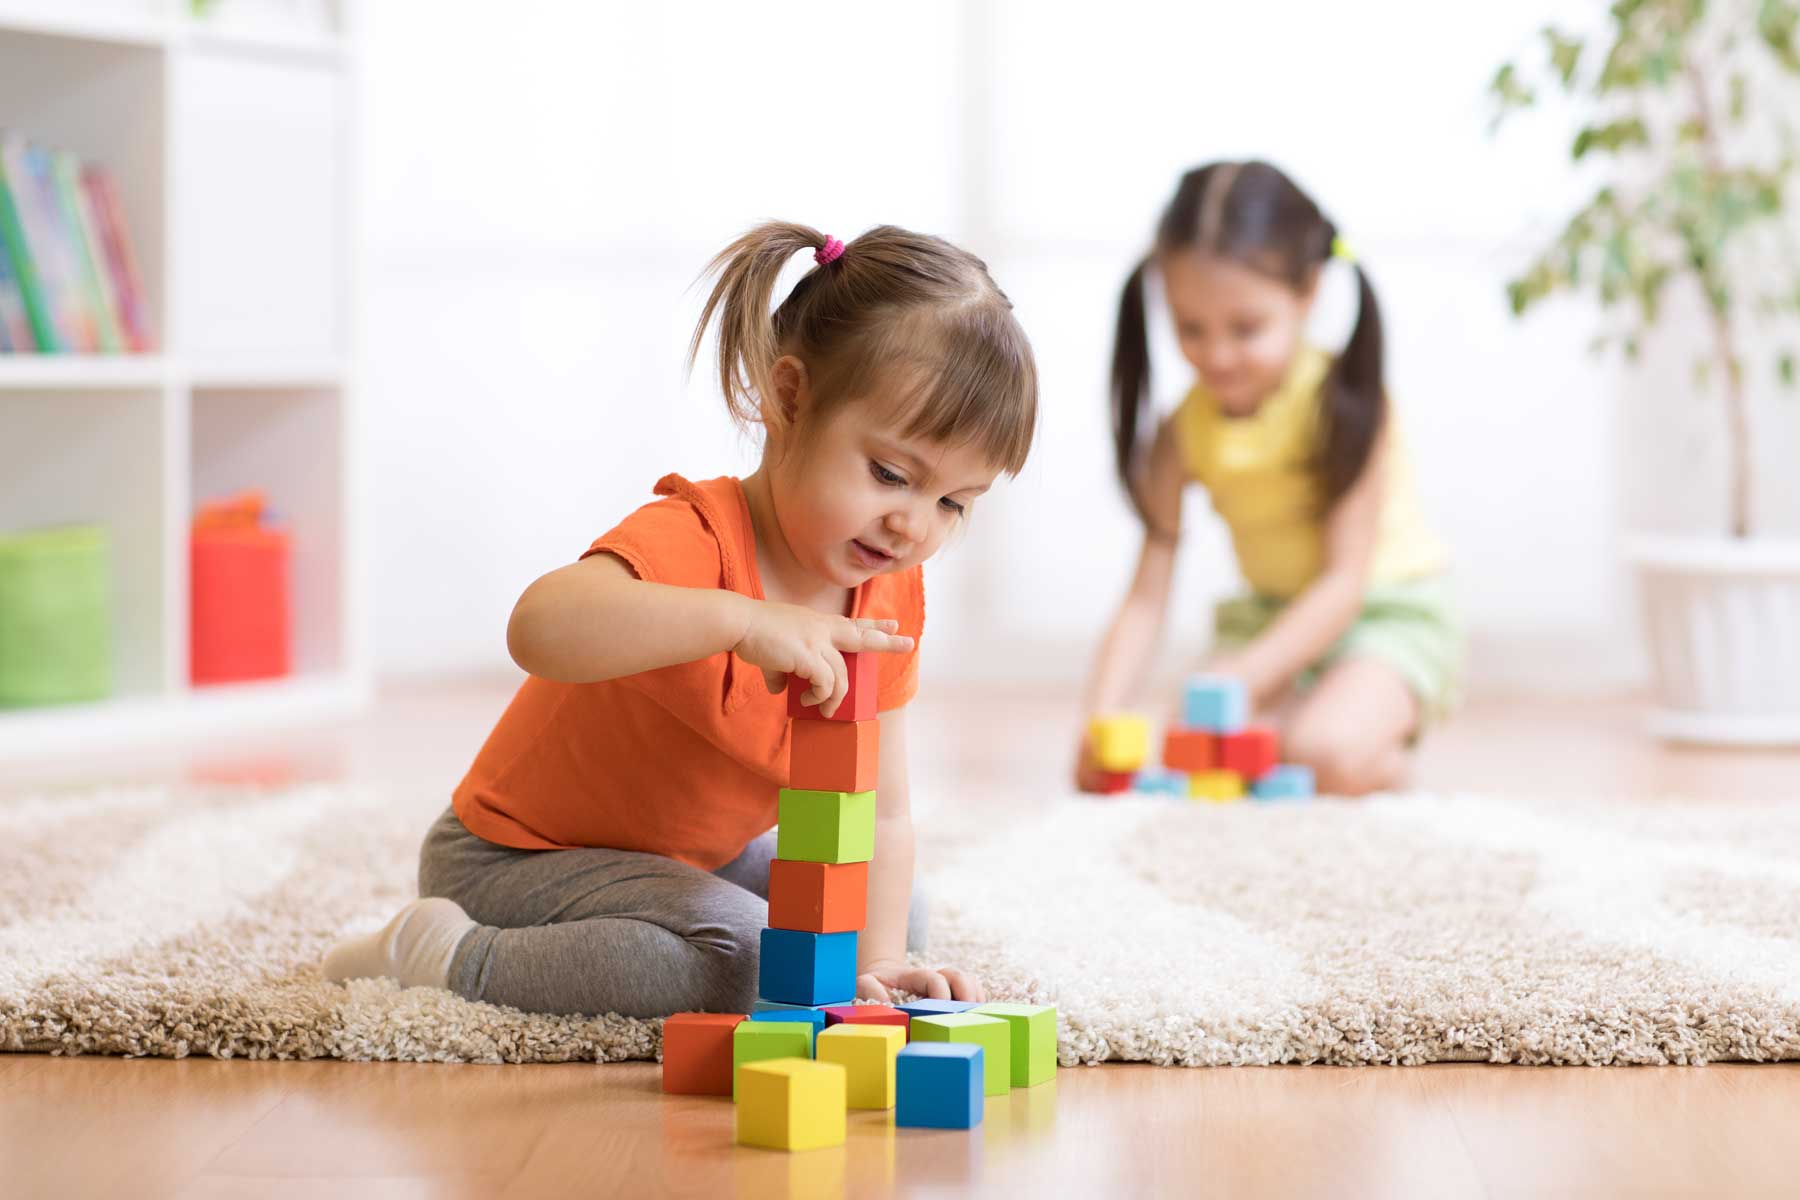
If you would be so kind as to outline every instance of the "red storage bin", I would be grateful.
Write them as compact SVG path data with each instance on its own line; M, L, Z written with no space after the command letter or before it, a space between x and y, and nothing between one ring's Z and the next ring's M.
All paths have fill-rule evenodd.
M290 539L286 530L261 525L262 498L252 494L203 508L195 520L191 536L190 677L194 684L213 684L284 676L290 672Z

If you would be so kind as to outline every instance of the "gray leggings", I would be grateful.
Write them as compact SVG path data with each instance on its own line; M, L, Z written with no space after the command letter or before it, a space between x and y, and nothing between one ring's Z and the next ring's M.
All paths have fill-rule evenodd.
M449 808L432 824L420 851L419 892L454 900L479 924L456 947L448 985L460 996L536 1012L660 1016L679 1011L748 1012L757 995L760 932L767 924L768 865L776 850L773 830L752 841L735 860L710 873L660 855L601 848L538 851L504 847L473 835ZM916 888L909 918L908 951L923 949L923 906Z

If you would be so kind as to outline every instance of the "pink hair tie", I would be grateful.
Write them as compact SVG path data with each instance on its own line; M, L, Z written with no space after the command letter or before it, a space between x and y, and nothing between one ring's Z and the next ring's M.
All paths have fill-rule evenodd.
M845 243L834 237L827 235L824 245L815 252L815 262L821 266L827 265L841 257L845 249Z

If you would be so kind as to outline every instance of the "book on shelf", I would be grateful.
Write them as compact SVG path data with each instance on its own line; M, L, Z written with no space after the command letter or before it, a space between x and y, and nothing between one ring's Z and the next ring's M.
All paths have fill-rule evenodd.
M38 145L13 132L0 130L0 352L75 353L147 352L154 348L136 257L113 179L103 167L82 162L71 153Z

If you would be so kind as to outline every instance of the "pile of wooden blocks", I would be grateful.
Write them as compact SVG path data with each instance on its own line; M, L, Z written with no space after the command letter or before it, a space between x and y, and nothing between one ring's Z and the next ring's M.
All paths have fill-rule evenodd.
M1279 736L1274 728L1248 723L1249 702L1241 680L1202 675L1188 679L1183 691L1182 719L1164 732L1161 766L1149 764L1150 726L1143 716L1121 713L1095 717L1089 728L1090 747L1101 772L1101 792L1135 791L1175 795L1216 802L1230 802L1250 796L1260 800L1290 800L1310 798L1314 792L1313 772L1305 766L1279 763Z
M666 1019L663 1037L663 1091L735 1097L738 1143L802 1151L844 1142L847 1108L894 1110L896 1126L971 1128L982 1120L984 1098L1055 1078L1058 1021L1052 1006L929 1000L897 1006L855 1004L858 935L865 925L869 863L873 857L878 766L877 663L874 654L849 654L849 693L831 719L799 701L808 684L797 678L789 689L790 785L779 792L777 859L770 865L769 926L762 934L758 1001L750 1014L680 1013Z

